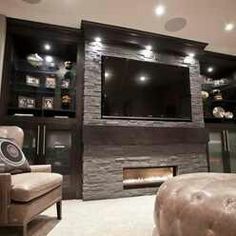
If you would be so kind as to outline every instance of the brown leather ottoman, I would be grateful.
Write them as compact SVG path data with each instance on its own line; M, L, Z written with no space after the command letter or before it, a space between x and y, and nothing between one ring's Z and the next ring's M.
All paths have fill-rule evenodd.
M154 213L156 228L152 234L156 236L236 236L236 174L206 173L195 173L177 176L164 183L160 188L157 194Z

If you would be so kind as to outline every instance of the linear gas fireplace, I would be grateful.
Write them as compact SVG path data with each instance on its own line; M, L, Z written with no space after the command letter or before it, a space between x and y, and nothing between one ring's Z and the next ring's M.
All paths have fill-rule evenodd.
M123 171L123 183L124 189L138 188L153 187L158 187L164 182L170 178L171 178L177 174L177 166L162 166L160 167L140 167L134 168L136 167L128 168L124 168Z

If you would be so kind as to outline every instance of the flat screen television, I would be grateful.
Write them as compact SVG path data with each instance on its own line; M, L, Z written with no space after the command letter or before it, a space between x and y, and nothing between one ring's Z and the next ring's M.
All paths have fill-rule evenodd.
M103 56L102 59L102 118L135 119L181 121L191 121L191 101L189 71L188 67L140 61L123 58Z

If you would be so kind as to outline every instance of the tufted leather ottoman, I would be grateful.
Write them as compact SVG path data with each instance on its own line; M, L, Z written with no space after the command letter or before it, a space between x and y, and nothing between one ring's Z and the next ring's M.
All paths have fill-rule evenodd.
M164 183L160 188L157 194L154 213L156 228L152 234L156 236L236 236L236 174L206 173L195 173L177 176Z

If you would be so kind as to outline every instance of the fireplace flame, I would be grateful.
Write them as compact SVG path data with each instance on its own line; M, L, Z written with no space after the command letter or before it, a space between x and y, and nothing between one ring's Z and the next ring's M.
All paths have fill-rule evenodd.
M168 174L170 175L160 176L146 177L142 177L130 179L127 179L123 180L123 184L126 185L132 185L136 184L140 185L144 184L157 183L157 184L162 183L169 179L173 177L173 175L172 174Z

